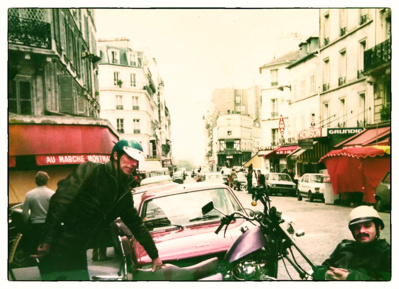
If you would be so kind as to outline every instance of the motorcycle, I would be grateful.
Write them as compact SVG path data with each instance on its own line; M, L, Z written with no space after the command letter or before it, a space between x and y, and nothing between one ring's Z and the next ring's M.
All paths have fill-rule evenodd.
M278 274L279 261L282 261L287 269L285 261L286 259L299 275L300 279L305 280L312 280L311 275L313 271L314 265L300 249L294 241L294 235L299 238L305 234L302 230L296 233L291 220L282 217L282 213L277 211L276 207L270 205L271 201L263 186L258 186L253 188L252 205L256 206L258 200L263 204L264 208L263 212L257 212L253 211L249 216L241 212L236 211L229 215L222 216L221 223L215 232L217 235L225 225L225 231L230 223L239 218L259 224L250 229L242 229L243 233L233 244L227 252L224 258L221 273L224 280L277 280ZM294 254L293 247L299 253L311 269L307 271L298 263ZM202 213L205 214L214 209L222 213L210 202L202 208Z
M225 233L229 225L237 219L242 218L254 224L254 228L241 228L242 235L237 238L225 255L223 260L212 258L195 265L183 268L169 264L164 264L161 269L155 271L140 269L131 264L131 247L130 238L118 235L119 244L123 257L122 267L118 276L95 276L92 280L129 280L128 272L132 272L132 280L164 280L168 281L179 280L211 280L215 281L271 280L277 280L280 260L289 272L285 261L289 262L302 280L311 280L314 265L300 249L294 241L294 235L299 238L305 234L302 230L295 233L292 221L285 217L274 207L270 206L271 201L263 185L252 188L252 205L256 206L259 200L264 206L263 212L253 210L249 215L236 211L228 215L223 214L211 201L202 208L202 214L205 215L213 210L217 210L223 215L221 223L214 233L218 234L225 226ZM297 262L293 248L300 254L311 269L307 271ZM120 231L124 224L119 224Z

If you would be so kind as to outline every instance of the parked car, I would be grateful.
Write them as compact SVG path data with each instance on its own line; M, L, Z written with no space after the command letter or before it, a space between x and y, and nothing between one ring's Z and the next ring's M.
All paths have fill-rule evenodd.
M220 225L221 213L215 210L203 215L201 207L213 200L216 209L226 214L236 211L246 212L232 190L223 184L204 182L180 184L168 187L156 186L142 194L133 193L134 200L140 202L138 211L156 244L160 257L164 263L170 263L181 267L192 265L212 257L223 257L236 238L242 235L241 226L252 228L252 224L243 220L238 220L230 225L225 234L214 234L216 228ZM151 267L151 261L144 248L134 239L132 245L136 266L146 269Z
M182 184L184 181L184 173L181 171L177 171L173 173L172 180L174 182Z
M388 172L377 186L376 188L375 197L376 202L375 207L376 210L380 212L384 211L386 209L391 209L391 174L392 173Z
M299 177L298 183L297 194L298 200L302 200L302 197L308 198L311 203L315 199L319 199L323 201L324 203L324 185L325 175L321 174L313 173L305 173L300 179Z
M233 187L235 189L239 191L245 191L247 188L247 183L246 174L243 172L239 172L238 174L237 172L237 177L234 182Z
M215 172L213 173L207 173L203 174L202 181L211 182L222 184L225 184L225 182L221 173Z
M281 194L284 196L288 195L293 196L297 195L296 194L296 185L288 174L284 173L269 173L265 175L265 181L266 189L269 195L272 195Z

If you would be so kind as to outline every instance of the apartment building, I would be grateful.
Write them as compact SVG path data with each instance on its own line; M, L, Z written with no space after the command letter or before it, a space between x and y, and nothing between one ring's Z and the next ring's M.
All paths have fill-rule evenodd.
M95 17L93 9L52 9L30 8L9 8L8 13L8 134L9 140L8 163L9 179L9 203L22 202L27 191L35 186L34 177L38 170L45 170L50 176L49 187L55 190L57 182L68 175L78 164L89 160L103 162L108 161L114 142L118 140L118 134L108 121L99 119L98 82L97 75L99 58L97 54L96 40Z
M139 141L142 145L147 158L170 163L171 154L170 129L170 116L163 93L164 83L159 74L156 60L152 58L148 51L140 51L133 49L129 39L114 39L112 40L99 40L98 44L100 57L99 70L101 117L109 120L116 128L121 138Z

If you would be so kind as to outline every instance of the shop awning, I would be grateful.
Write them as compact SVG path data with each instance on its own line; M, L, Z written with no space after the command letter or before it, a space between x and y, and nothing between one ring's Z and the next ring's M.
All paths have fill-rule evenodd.
M290 146L286 147L280 147L274 150L268 154L264 155L264 159L272 159L285 158L289 155L294 152L298 149L298 146Z
M287 156L288 158L295 159L299 157L301 155L307 150L305 149L297 149L297 150Z
M363 201L367 203L375 203L374 195L376 187L383 177L390 169L390 151L389 147L375 146L377 147L360 147L346 148L337 150L333 150L320 159L320 162L324 162L329 173L334 194L347 193L355 193L360 192L364 194Z
M88 160L99 162L104 162L108 161L114 144L118 141L118 136L111 132L109 128L105 126L87 125L81 125L47 124L43 125L37 124L9 124L9 166L16 166L16 157L21 156L34 155L38 165L80 164Z
M389 127L382 127L380 128L370 129L364 130L357 134L336 145L335 147L337 148L342 146L346 147L365 146L373 144L390 144L390 140L391 128Z

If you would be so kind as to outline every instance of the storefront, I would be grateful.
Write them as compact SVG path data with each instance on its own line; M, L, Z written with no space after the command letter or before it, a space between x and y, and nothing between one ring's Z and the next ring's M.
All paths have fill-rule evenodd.
M9 204L23 202L28 191L36 187L34 176L38 170L46 171L50 177L48 187L56 191L58 181L69 175L76 166L87 161L100 162L104 163L109 161L111 152L114 145L118 140L118 135L109 124L106 120L91 120L79 119L79 124L75 124L77 119L55 123L60 118L54 117L50 117L40 121L29 121L13 123L9 123L8 127L9 133L8 172L9 198Z
M297 146L288 146L284 147L280 147L274 150L268 154L264 155L264 160L269 160L269 164L270 172L281 172L285 169L290 169L290 167L288 161L288 156L294 152L300 147Z

